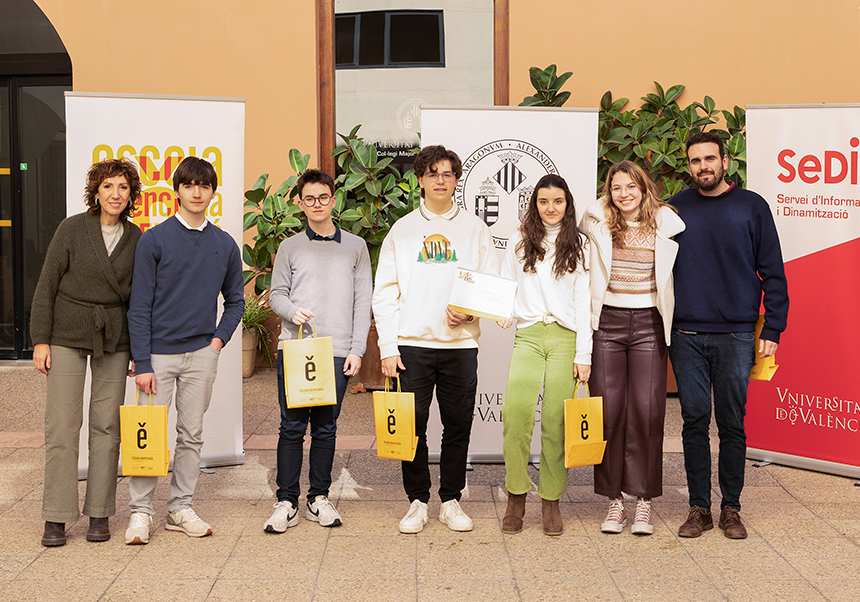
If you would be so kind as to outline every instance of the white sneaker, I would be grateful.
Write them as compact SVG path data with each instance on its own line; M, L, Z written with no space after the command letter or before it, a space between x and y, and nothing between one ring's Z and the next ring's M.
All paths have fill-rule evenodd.
M422 531L424 526L428 521L428 504L415 499L411 504L408 512L404 518L399 522L399 532L409 534L418 533Z
M125 534L125 540L127 545L143 545L148 543L150 532L150 526L152 522L152 518L149 514L142 512L135 512L131 514L129 525Z
M622 498L611 500L609 511L604 522L601 525L601 531L605 533L621 533L627 522L626 510L624 508Z
M642 498L638 498L633 524L631 528L631 533L638 535L648 535L652 534L654 529L653 524L651 510L651 500L646 500Z
M285 532L287 528L295 526L298 524L297 508L289 501L278 501L274 506L275 510L272 516L268 519L264 525L264 531L270 533L281 533Z
M455 498L446 502L442 503L439 516L440 522L447 525L451 530L464 532L473 530L473 522L464 512Z
M307 520L317 522L322 526L327 527L334 527L342 525L341 517L334 506L326 496L316 496L313 502L308 501L306 515Z
M204 537L212 534L212 529L210 525L198 517L195 511L191 508L187 508L174 513L169 513L165 527L166 530L178 531L183 532L187 535L193 537Z

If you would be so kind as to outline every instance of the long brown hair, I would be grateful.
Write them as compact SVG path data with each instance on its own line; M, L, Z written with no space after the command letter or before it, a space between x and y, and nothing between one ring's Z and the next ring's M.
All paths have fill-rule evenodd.
M585 268L582 244L577 228L577 221L573 197L565 180L557 174L547 174L538 181L532 193L526 213L519 229L523 237L515 249L518 254L522 253L525 273L536 272L536 263L543 261L546 254L544 243L546 228L537 208L538 193L543 188L558 188L564 192L566 203L565 212L560 223L560 229L555 242L555 255L553 265L554 278L559 279L567 273L573 273L580 262Z
M614 176L619 173L625 173L638 187L642 195L638 219L639 223L648 228L657 229L656 217L661 207L672 207L659 198L656 186L648 173L636 163L625 160L612 165L608 172L603 192L606 203L605 212L608 227L611 235L613 247L622 247L627 226L627 222L612 199L611 188Z

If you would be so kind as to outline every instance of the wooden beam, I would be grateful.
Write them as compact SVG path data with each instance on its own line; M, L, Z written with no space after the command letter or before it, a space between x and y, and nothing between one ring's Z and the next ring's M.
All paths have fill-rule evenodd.
M509 0L494 0L494 105L499 106L509 106L509 66L510 62L509 23Z
M335 161L330 157L336 142L335 75L334 42L334 0L316 0L318 87L318 94L317 98L319 131L318 138L318 152L320 169L334 177L335 173Z

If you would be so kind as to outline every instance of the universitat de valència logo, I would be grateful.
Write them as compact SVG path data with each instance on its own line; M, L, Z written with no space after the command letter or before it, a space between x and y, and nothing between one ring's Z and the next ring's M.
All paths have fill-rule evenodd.
M535 183L544 175L558 172L557 167L548 154L529 142L511 139L504 139L483 144L463 161L463 174L455 191L455 200L461 208L477 215L490 227L496 248L505 249L509 236L519 224L526 211Z

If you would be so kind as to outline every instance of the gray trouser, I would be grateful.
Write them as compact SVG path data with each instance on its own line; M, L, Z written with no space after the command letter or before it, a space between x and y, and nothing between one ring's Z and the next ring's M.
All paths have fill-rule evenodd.
M61 523L72 523L80 517L78 501L78 472L79 438L83 420L84 387L87 368L87 354L81 350L51 344L51 366L48 371L45 419L45 473L42 516L43 520ZM114 515L120 435L119 406L123 404L130 354L126 351L105 354L102 366L91 366L92 380L88 424L88 468L86 494L83 513L91 517L102 518Z
M203 438L203 419L210 402L213 385L216 375L219 352L209 346L182 354L160 355L153 354L151 360L156 381L156 392L152 397L153 405L169 405L173 402L174 390L177 415L175 448L172 454L173 469L167 508L169 512L174 513L192 506L192 497L197 482ZM154 515L153 498L159 477L143 477L133 476L129 481L131 511Z

